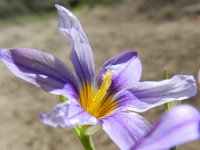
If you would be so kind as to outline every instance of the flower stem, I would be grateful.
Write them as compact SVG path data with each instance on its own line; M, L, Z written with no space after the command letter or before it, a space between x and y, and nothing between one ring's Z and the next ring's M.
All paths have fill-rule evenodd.
M178 148L176 147L174 147L169 150L178 150Z
M164 72L164 76L162 77L166 80L169 79L168 73L165 69ZM164 110L167 111L171 108L169 108L169 103L165 103L164 106Z
M92 139L90 135L85 134L84 128L79 126L75 126L77 127L74 127L74 131L76 135L79 139L85 149L86 150L95 150L94 143L93 145Z
M164 76L162 77L166 80L169 79L168 73L165 69L164 72ZM167 104L164 104L164 110L167 111L171 108L170 107L169 103L165 103ZM170 150L178 150L178 149L175 145L175 147L170 148Z
M86 134L85 132L85 128L82 126L77 126L73 128L75 134L78 138L82 144L85 149L86 150L95 150L95 149L91 136ZM64 96L60 95L60 102L63 103L67 102L68 99Z

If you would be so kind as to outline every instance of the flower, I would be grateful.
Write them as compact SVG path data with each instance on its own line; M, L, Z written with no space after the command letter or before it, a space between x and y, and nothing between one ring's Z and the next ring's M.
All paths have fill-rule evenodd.
M69 40L72 46L70 57L75 70L76 76L72 73L66 65L58 59L47 53L39 50L19 48L5 49L0 49L0 58L7 67L14 75L45 90L50 93L58 95L63 95L69 99L67 102L59 104L47 115L42 113L40 118L42 123L55 127L68 128L80 125L87 125L88 129L88 134L93 133L93 127L100 126L121 149L130 149L151 127L149 122L135 112L143 112L159 105L175 100L181 100L186 99L196 94L196 84L192 75L176 75L170 79L156 82L151 81L139 82L141 77L142 66L136 52L132 51L127 51L111 59L104 63L95 79L95 72L94 61L92 51L87 38L77 18L69 11L60 5L56 5L58 12L58 25L60 32L64 34Z
M157 123L131 148L131 150L160 150L169 149L177 145L183 144L190 141L196 140L200 138L200 113L193 107L189 105L181 105L172 109L163 115Z

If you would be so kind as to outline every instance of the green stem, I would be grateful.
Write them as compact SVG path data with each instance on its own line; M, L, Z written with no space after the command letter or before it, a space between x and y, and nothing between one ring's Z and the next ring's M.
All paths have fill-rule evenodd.
M95 150L95 149L91 136L85 134L84 128L79 126L75 126L77 127L74 127L74 131L76 135L79 139L85 149L86 150Z
M167 111L171 108L169 108L169 103L165 103L164 106L164 110Z
M168 73L165 69L164 72L164 76L162 77L166 80L169 79ZM167 104L164 104L164 110L167 111L170 109L169 103L165 103ZM178 150L178 149L175 145L175 147L170 148L170 150Z
M178 150L178 148L176 147L174 147L169 150Z
M85 132L85 128L82 126L77 126L73 128L75 134L78 138L82 144L85 149L86 150L95 150L95 149L91 136L86 134ZM68 99L64 96L60 95L60 102L62 103L67 102Z
M165 69L164 72L164 76L162 77L166 80L169 79L168 73ZM164 110L167 111L171 108L169 108L169 103L165 103L167 104L164 104Z

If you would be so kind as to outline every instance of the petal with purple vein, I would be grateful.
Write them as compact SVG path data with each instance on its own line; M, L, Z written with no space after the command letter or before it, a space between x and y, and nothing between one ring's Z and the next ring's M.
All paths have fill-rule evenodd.
M155 150L168 149L173 147L177 145L184 144L184 143L199 139L200 137L200 114L194 107L187 105L181 105L174 108L168 112L163 115L160 119L147 133L144 137L140 139L140 141L131 149L134 150L147 150L151 149Z
M15 75L20 78L41 88L53 94L60 95L64 95L69 98L78 98L77 93L78 93L76 80L72 73L65 64L58 59L47 53L42 51L31 49L18 48L14 48L12 49L1 49L0 52L0 58L10 71Z
M82 87L85 83L85 82L89 83L93 83L94 81L94 76L95 72L94 61L92 50L90 46L87 38L83 30L79 21L78 20L70 11L59 5L55 5L57 9L59 17L58 20L58 25L60 32L64 34L69 40L73 48L72 47L72 51L70 55L70 58L72 62L76 72L78 78L82 85Z
M132 87L127 89L128 90L123 90L117 93L114 97L118 104L118 108L116 108L120 111L125 110L131 110L137 112L143 112L154 107L173 101L178 100L183 100L193 96L196 95L197 90L196 83L193 76L189 75L176 75L170 79L154 82L152 81L140 82L132 85Z
M113 73L112 82L110 89L110 92L113 93L117 92L134 84L135 83L139 82L139 81L141 77L142 70L142 66L140 61L138 57L136 52L132 51L127 51L113 58L112 58L106 62L105 62L101 68L97 77L97 82L100 87L104 75L107 71L111 71Z
M148 121L147 121L142 117L135 113L131 112L121 112L119 113L115 113L103 119L102 120L103 129L115 143L120 149L127 150L131 148L140 138L144 136L146 132L150 129L151 126Z
M40 118L41 122L48 125L55 127L62 128L71 128L75 126L82 125L96 125L99 123L97 119L84 110L76 100L70 100L65 103L57 104L59 105L55 106L51 112L47 114L41 113Z

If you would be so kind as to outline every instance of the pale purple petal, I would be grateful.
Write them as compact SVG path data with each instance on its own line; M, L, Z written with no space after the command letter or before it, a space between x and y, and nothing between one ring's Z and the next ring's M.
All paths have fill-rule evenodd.
M148 121L147 121L142 117L135 113L131 112L119 112L121 113L116 113L107 117L103 119L102 120L103 129L115 143L120 149L127 150L131 148L140 138L144 136L147 131L151 128L151 126Z
M138 57L136 52L132 51L127 51L113 58L112 58L103 64L97 77L97 81L99 86L100 86L103 79L104 74L108 71L112 71L113 74L111 88L110 86L110 91L113 93L125 88L126 88L135 83L139 82L139 81L141 77L142 70L142 66L140 61Z
M59 17L58 20L58 26L60 31L68 38L71 43L72 47L72 51L70 55L70 58L72 62L78 77L79 80L83 85L85 82L92 83L94 82L94 76L95 72L94 61L92 50L90 46L87 38L83 30L79 21L78 20L70 11L59 5L55 5L57 9Z
M13 48L15 49L1 49L0 52L0 58L10 71L15 75L20 78L41 88L51 93L59 95L64 95L69 98L77 98L77 92L78 94L77 88L77 84L75 79L72 73L65 64L58 59L47 53L42 51L31 49L17 48Z
M95 73L94 65L94 61L92 51L87 48L89 48L88 45L81 43L76 43L74 46L72 51L70 55L70 58L72 62L76 72L77 76L79 80L82 84L83 85L84 85L86 81L86 83L94 83L94 71Z
M194 107L187 105L180 105L171 110L163 115L159 121L154 125L152 129L150 129L146 135L142 138L140 140L132 149L133 150L155 150L168 149L174 147L174 146L183 144L194 140L198 140L200 137L200 114Z
M116 94L114 97L115 100L118 101L118 106L120 107L116 108L121 111L124 110L130 110L138 112L143 112L154 107L173 101L178 100L183 100L193 96L196 95L197 89L195 81L192 75L176 75L170 79L156 82L151 81L141 82L135 84L130 88L126 90L123 90Z
M47 124L47 125L59 128L70 128L79 125L96 125L99 123L97 119L96 118L85 111L76 100L70 100L65 103L57 104L59 105L55 106L51 112L47 114L41 113L40 119L42 123Z
M57 4L54 6L57 8L58 14L58 25L59 31L67 37L73 46L74 41L81 43L84 43L89 44L88 40L84 32L78 19L68 10L62 6Z

